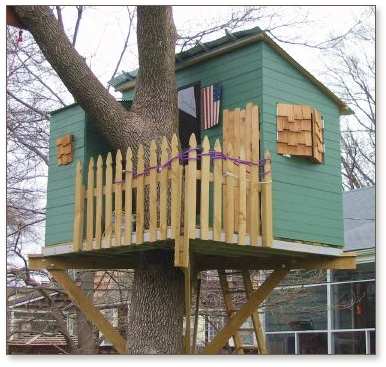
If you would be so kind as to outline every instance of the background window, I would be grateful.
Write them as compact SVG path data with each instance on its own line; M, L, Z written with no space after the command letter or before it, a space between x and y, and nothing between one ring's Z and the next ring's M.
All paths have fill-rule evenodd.
M294 334L269 334L266 336L267 346L270 354L295 354L295 338Z
M366 354L365 332L336 332L333 334L334 346L335 354Z
M337 270L333 271L333 281L336 282L356 280L360 280L375 279L375 264L376 263L373 262L369 263L358 264L357 267L356 271L350 270Z
M370 354L376 354L376 336L375 331L371 331L369 332L370 342Z
M327 333L304 333L302 334L298 333L299 341L299 354L328 354L328 349L327 340L328 338Z
M359 283L352 283L336 284L332 286L333 298L333 320L335 329L347 329L370 328L375 328L375 282L361 282Z
M302 330L322 330L327 328L327 291L325 285L318 286L280 289L275 290L268 299L266 305L266 331L278 331L291 330L295 331Z

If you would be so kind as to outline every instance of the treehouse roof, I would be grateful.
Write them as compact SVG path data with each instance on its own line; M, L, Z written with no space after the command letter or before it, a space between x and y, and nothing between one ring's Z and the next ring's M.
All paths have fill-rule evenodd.
M334 102L339 108L341 114L353 114L352 110L337 96L327 87L303 67L265 33L258 27L232 33L225 29L225 36L209 42L203 43L199 42L193 47L185 51L176 54L176 71L192 65L221 55L256 42L264 42L274 49L282 57L293 66ZM118 91L130 90L134 87L138 69L128 72L123 72L119 75L108 82Z

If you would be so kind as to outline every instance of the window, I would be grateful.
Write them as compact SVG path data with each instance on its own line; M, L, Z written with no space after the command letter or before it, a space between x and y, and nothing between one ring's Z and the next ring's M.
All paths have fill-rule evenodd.
M375 328L375 282L370 281L368 282L346 283L332 285L333 295L333 313L334 329L350 329L371 328Z
M327 333L322 333L298 333L299 341L299 354L328 354L327 338L328 339Z
M306 157L317 163L323 163L324 159L324 122L321 113L317 110L309 106L302 105L280 104L277 105L277 154Z
M375 265L374 261L369 263L365 263L359 264L358 263L356 271L344 270L337 270L333 271L333 281L336 282L351 281L356 280L360 280L375 279Z
M266 338L268 350L270 354L295 354L295 335L293 334L269 334Z
M242 325L240 329L240 336L242 341L242 345L249 346L253 346L255 345L255 341L253 327L253 323L251 318L248 318Z
M182 149L187 149L189 146L189 139L192 133L194 133L196 137L198 146L200 143L200 133L201 129L200 114L200 84L198 83L191 86L181 88L178 92L179 125L179 136Z
M319 286L290 288L275 290L269 298L266 307L266 331L272 331L291 330L295 331L302 330L322 330L327 328L327 296L326 285Z
M208 329L208 342L209 342L215 337L219 330L223 327L224 323L224 318L222 317L208 317L207 319L208 325L207 331Z
M369 353L372 354L376 354L376 336L375 331L370 331L369 334L370 349Z
M357 331L353 332L333 332L334 348L335 354L366 354L365 332Z

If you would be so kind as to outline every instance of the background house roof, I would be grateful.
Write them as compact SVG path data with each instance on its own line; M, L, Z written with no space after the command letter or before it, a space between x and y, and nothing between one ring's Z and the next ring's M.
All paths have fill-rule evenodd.
M352 114L353 112L347 105L326 86L304 68L283 49L275 42L263 31L258 27L232 33L225 29L225 36L209 42L203 43L199 42L193 47L185 51L176 54L176 70L178 70L212 57L215 57L223 53L229 52L233 49L247 45L254 42L264 41L277 51L280 55L296 68L300 72L338 105L340 110L341 114ZM121 91L133 88L135 84L135 79L138 73L138 69L128 72L123 72L119 75L109 81L109 84L113 86L117 91Z
M345 251L349 251L372 248L375 248L375 187L368 187L345 192L344 191L343 198L344 228L345 247Z

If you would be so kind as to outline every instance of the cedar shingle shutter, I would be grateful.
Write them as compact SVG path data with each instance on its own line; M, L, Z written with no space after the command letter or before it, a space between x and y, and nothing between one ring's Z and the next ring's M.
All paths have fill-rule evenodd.
M69 134L68 134L61 137L56 140L57 152L57 161L58 165L66 165L72 162L73 159L72 154L72 144L73 136Z
M324 159L324 143L323 128L324 130L323 121L320 112L315 109L313 109L312 114L312 132L313 148L313 152L312 156L315 161L319 163L322 163Z
M317 162L322 163L324 154L323 139L323 126L320 112L308 106L304 105L278 104L277 107L277 153L312 158Z

